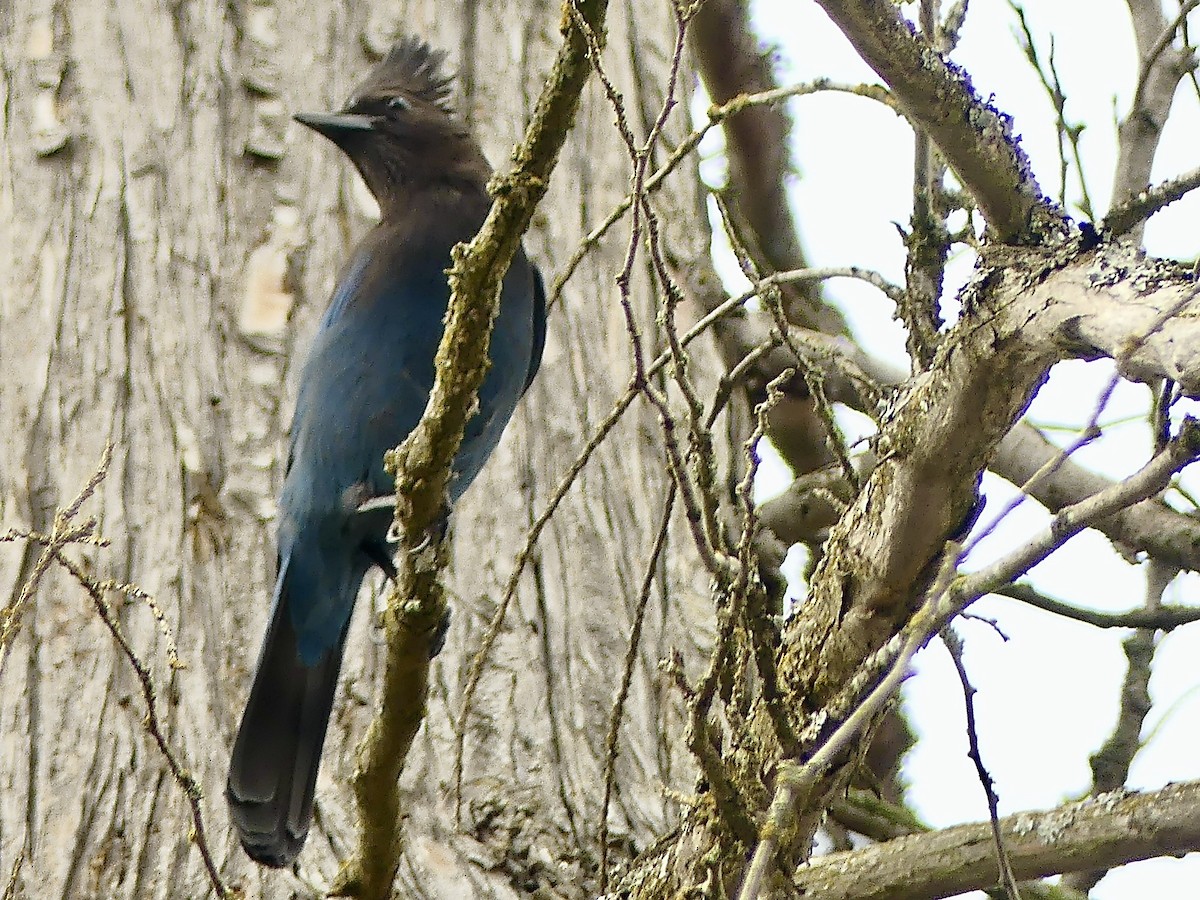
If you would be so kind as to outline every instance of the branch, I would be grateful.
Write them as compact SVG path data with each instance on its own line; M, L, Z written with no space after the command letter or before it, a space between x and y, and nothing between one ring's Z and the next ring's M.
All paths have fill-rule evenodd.
M599 880L601 893L606 892L608 883L609 815L616 778L616 764L618 752L618 737L634 675L636 663L641 647L641 638L647 609L659 568L661 557L666 545L676 494L676 486L671 482L665 501L659 529L646 565L622 672L622 679L612 706L605 742L604 790L598 832L598 842L600 846Z
M855 84L835 82L827 78L819 78L812 81L751 94L740 94L722 105L714 105L707 111L708 121L691 133L677 145L663 164L651 175L645 179L644 193L648 195L657 191L665 182L666 178L694 153L704 137L714 128L737 114L760 107L780 104L790 99L829 91L848 94L873 100L896 112L894 100L885 88L876 84ZM570 279L584 258L595 248L602 237L632 208L634 197L630 194L617 204L601 222L589 231L551 284L548 291L548 307L553 308L561 296L563 287Z
M1055 516L1048 528L1021 547L991 564L960 579L953 591L964 603L1000 588L1040 562L1072 536L1091 524L1120 509L1159 493L1168 486L1173 475L1200 455L1200 424L1188 418L1182 425L1179 435L1137 473L1100 493L1062 510Z
M1140 608L1121 613L1106 613L1080 607L1045 595L1026 583L1020 582L1001 587L994 592L1042 610L1100 628L1130 628L1169 631L1181 626L1200 621L1200 608L1189 606L1162 605L1152 610Z
M835 801L830 810L831 816L840 824L877 842L887 841L906 835L926 832L931 830L906 806L889 802L881 798L873 791L861 789L851 789L845 798Z
M1077 532L1119 508L1162 491L1174 473L1200 455L1200 425L1189 419L1182 424L1180 431L1145 467L1123 482L1060 512L1042 534L990 566L951 582L962 549L952 541L942 551L937 577L927 594L926 600L905 626L903 642L887 674L803 765L790 761L781 763L774 797L741 892L739 900L755 900L783 837L792 827L798 808L814 794L818 783L834 766L847 743L862 731L895 690L906 673L910 659L934 631L977 598L1012 580L1045 558ZM988 794L993 817L989 825L1001 863L1002 880L1010 896L1014 896L1017 871L1007 858L1008 844L995 817L996 798L973 740L973 756ZM959 660L952 631L942 631L968 693L968 725L973 734L974 718L969 686ZM836 703L824 705L834 722ZM855 679L847 679L845 693L852 690ZM854 678L861 678L866 666Z
M784 492L761 505L759 511L760 522L788 546L797 543L816 543L823 539L828 529L837 521L853 498L854 492L848 481L832 468L828 468L796 477Z
M780 841L794 825L800 806L811 794L819 779L823 778L860 734L868 730L871 722L884 709L907 676L912 659L936 629L937 609L953 571L954 556L947 554L940 569L938 581L927 600L913 617L899 646L884 675L873 688L854 704L850 713L803 765L793 760L785 760L779 766L774 795L757 845L737 900L756 900L773 865Z
M968 742L968 756L974 764L978 779L986 796L989 812L989 820L999 873L999 881L1008 900L1020 900L1020 895L1004 838L998 814L999 799L994 781L983 760L978 738L976 711L974 698L977 690L971 682L963 660L963 642L950 624L941 631L941 636L954 665L964 693L965 710Z
M1143 551L1153 557L1193 571L1200 571L1200 519L1173 510L1158 497L1123 509L1095 524L1095 528L1103 533L1124 552ZM1034 428L1022 422L1003 439L989 468L1017 486L1027 483L1039 469L1056 458L1060 451ZM1028 493L1052 513L1117 483L1090 470L1067 457L1060 461L1056 470L1036 483Z
M563 19L564 41L521 144L514 151L515 168L488 184L495 201L478 235L467 245L454 247L449 278L451 293L445 328L436 356L436 376L428 404L416 429L384 460L396 479L396 523L402 547L417 547L440 515L450 471L487 370L487 354L502 279L548 183L567 133L571 130L583 88L591 72L583 31ZM387 656L381 705L357 752L358 765L352 782L361 821L357 849L339 870L331 894L375 898L389 896L400 858L399 776L425 710L431 638L444 613L446 601L439 577L446 560L439 542L430 552L401 554L400 573L384 614ZM603 35L606 0L575 0L578 13L596 34Z
M0 535L0 543L26 539L28 548L39 543L45 548L23 582L18 598L0 611L0 668L4 663L5 650L17 632L22 605L32 599L51 562L55 562L69 573L91 598L95 610L137 678L145 708L143 726L163 757L174 780L185 796L192 819L191 841L195 843L216 896L233 899L235 892L224 883L209 845L201 804L203 793L200 784L168 744L158 703L158 692L149 667L137 654L126 637L119 616L105 596L109 593L117 593L146 604L157 623L165 642L169 668L173 670L183 668L174 639L162 610L154 599L137 585L108 579L98 580L87 570L91 567L77 563L64 554L65 547L75 544L107 547L110 543L97 533L97 520L91 517L78 524L76 519L83 504L90 499L106 477L111 463L113 447L110 443L105 448L99 466L71 504L55 512L51 534L12 530ZM15 889L23 858L20 854L13 866L9 887L4 891L6 900Z
M1127 783L1133 760L1142 746L1141 737L1143 726L1152 706L1150 690L1157 636L1153 629L1135 631L1122 642L1127 662L1127 669L1120 696L1119 713L1111 734L1090 759L1093 780L1089 795L1098 796L1120 789ZM1163 593L1177 571L1153 560L1147 567L1146 611L1151 612L1160 606ZM1107 873L1107 868L1070 873L1063 882L1087 895Z
M1090 220L1094 220L1095 214L1082 163L1080 139L1085 127L1082 123L1072 124L1067 120L1066 111L1067 97L1057 70L1054 39L1051 35L1047 64L1042 63L1024 8L1014 0L1009 0L1009 5L1017 17L1021 31L1017 38L1028 62L1041 81L1055 114L1059 158L1060 192L1059 201L1065 208L1066 202L1068 168L1067 145L1071 148L1082 196L1079 207Z
M25 860L26 849L22 848L17 853L10 868L8 880L1 900L16 900L17 895L17 891L22 885L21 874L21 870Z
M978 99L964 71L948 64L927 40L916 34L891 0L818 0L822 6L860 55L888 84L909 120L927 133L964 187L974 196L994 235L1003 243L1036 243L1041 236L1060 231L1064 220L1061 212L1049 206L1034 178L1027 158L1014 139L1010 118Z
M945 340L930 371L912 379L885 415L877 445L880 460L855 501L832 529L825 555L813 577L809 599L786 627L780 673L786 688L820 709L839 693L865 659L902 628L911 616L915 597L923 595L948 538L959 532L977 502L975 486L995 447L1021 414L1052 364L1068 354L1063 335L1091 317L1108 323L1112 351L1130 369L1167 355L1167 344L1149 349L1169 336L1173 345L1194 326L1191 275L1180 267L1139 258L1128 248L1106 246L1061 268L1030 250L985 252L978 278L963 294L967 315ZM1130 492L1098 505L1087 504L1059 523L1063 530L1088 525L1163 488L1184 457L1190 456L1196 429L1189 426L1177 449L1153 463L1146 484L1128 484ZM992 591L1041 558L1041 551L979 579L975 591ZM824 808L837 784L836 771L812 794L812 809ZM1200 355L1178 366L1183 383L1200 384ZM1100 275L1118 263L1124 270L1121 278ZM964 598L966 585L956 582L956 594Z
M1181 280L1182 271L1178 265L1144 258L1130 248L1118 248L1108 256L1098 256L1088 265L1074 270L1092 283L1071 277L1059 283L1053 336L1047 335L1063 352L1063 357L1088 359L1106 356L1116 361L1118 373L1129 380L1152 384L1164 377L1176 382L1185 396L1200 397L1200 311L1195 303L1198 287L1190 271ZM1131 271L1140 271L1140 277L1129 278ZM1135 268L1117 269L1132 264Z
M1041 813L1021 813L1000 819L1000 827L1016 878L1024 880L1063 872L1112 867L1139 860L1188 852L1200 848L1200 783L1175 784L1151 793L1115 792ZM792 883L796 894L834 900L923 900L990 888L996 884L997 870L988 823L973 823L924 834L916 834L851 852L837 853L813 859L794 873Z
M1157 497L1128 506L1090 526L1109 538L1123 554L1142 553L1189 571L1200 571L1200 519L1177 511ZM762 504L759 521L786 545L823 541L829 528L836 523L853 497L849 484L833 470L824 470L797 477L782 494ZM1200 619L1200 611L1189 607L1164 607L1152 614L1137 609L1124 613L1106 613L1080 608L1039 594L1025 585L1015 584L996 591L1042 609L1100 627L1154 628L1166 631ZM1003 439L988 469L1018 486L1026 484L1037 471L1060 455L1060 450L1031 425L1021 421ZM1057 469L1038 480L1027 493L1053 513L1118 483L1067 458L1059 460ZM862 475L875 466L875 461L863 460Z
M1131 196L1123 203L1113 208L1101 223L1101 229L1111 236L1119 236L1128 232L1168 205L1180 199L1188 193L1200 186L1200 166L1173 179L1166 181Z
M1119 152L1112 193L1114 202L1120 203L1143 192L1149 180L1153 162L1173 101L1178 83L1194 64L1190 52L1170 46L1176 32L1192 7L1197 5L1195 0L1186 0L1175 22L1167 23L1159 0L1127 0L1136 41L1140 64L1139 81L1129 110L1119 127ZM1138 242L1141 238L1141 221L1135 221L1128 227Z

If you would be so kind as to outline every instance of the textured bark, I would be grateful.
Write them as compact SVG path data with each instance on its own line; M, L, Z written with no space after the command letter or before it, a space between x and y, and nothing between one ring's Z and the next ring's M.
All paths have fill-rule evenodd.
M158 626L145 604L112 598L126 635L153 673L166 739L202 787L207 838L225 880L255 898L318 894L350 844L354 822L348 786L354 748L370 717L383 656L365 592L356 615L318 787L316 822L296 876L256 868L229 832L222 793L229 746L262 633L273 575L273 511L297 369L348 245L370 225L370 205L342 157L287 123L291 111L333 108L401 27L449 49L471 92L464 106L498 168L522 130L559 41L555 5L470 4L451 15L437 3L305 4L302 17L285 5L111 1L16 8L5 37L5 141L0 146L0 245L8 250L0 296L0 523L42 531L87 480L111 440L115 459L98 493L84 508L112 545L68 550L101 575L141 585L160 605L187 668L170 672ZM447 646L435 663L428 718L403 775L407 841L397 889L405 896L517 896L543 887L549 896L585 896L595 875L605 732L667 483L653 413L635 404L581 475L533 555L482 680L468 724L462 831L455 830L453 721L458 715L468 665L495 608L528 525L629 379L628 341L613 279L629 240L627 227L615 229L580 267L553 311L544 366L494 459L455 514L454 617ZM0 870L26 852L16 896L203 897L209 891L183 796L142 725L145 712L133 673L76 584L52 567L0 664ZM678 648L690 670L708 639L706 588L681 530L657 576L622 731L611 823L614 859L627 859L678 820L677 796L693 789L692 767L681 746L663 737L679 730L679 699L656 669L659 658ZM627 193L630 163L594 81L526 245L551 280L589 229ZM667 10L639 11L636 36L623 6L612 11L606 68L627 97L635 132L643 137L661 102L675 31ZM657 199L673 254L705 253L695 178L685 169ZM38 551L0 543L0 577L6 603L17 595ZM639 269L631 296L647 322L656 301ZM686 123L675 115L666 135L674 143Z
M1016 877L1025 879L1057 873L1065 868L1082 869L1189 851L1200 842L1196 813L1200 801L1196 784L1172 785L1154 793L1114 792L1045 812L1024 812L999 820ZM932 833L903 837L854 852L830 854L797 871L794 886L802 895L831 900L924 900L958 895L979 886L992 886L998 879L991 829L987 823L972 823ZM1022 895L1042 896L1033 885L1022 887Z
M22 587L42 571L38 540L0 542L5 641L0 648L0 874L16 897L160 898L211 894L182 783L192 776L202 790L203 837L224 882L251 897L320 896L354 843L353 752L374 712L383 665L377 580L359 601L317 791L316 822L296 873L268 871L249 863L230 834L222 795L228 752L264 625L273 573L273 514L297 369L350 243L371 224L371 204L345 159L288 124L291 111L335 108L402 27L452 51L467 116L501 170L536 101L569 11L547 2L303 4L146 0L35 1L2 19L0 207L0 527L50 532L111 443L114 460L74 521L93 516L108 544L74 543L64 552L83 575L135 583L157 602L110 590L111 610L153 683L161 736L183 768L175 776L148 727L143 685L84 590L55 560L27 602ZM777 793L880 675L864 665L910 623L947 544L973 512L980 473L998 457L1011 474L1046 454L1005 437L1056 360L1113 357L1130 380L1173 379L1191 397L1200 395L1195 274L1071 228L1042 201L999 113L979 107L960 71L946 68L882 1L822 0L915 120L955 151L949 159L998 235L1027 245L987 244L956 327L943 336L929 368L895 386L861 490L763 510L781 536L814 523L830 535L799 612L782 624L760 582L779 582L728 502L740 481L748 393L737 387L713 429L717 465L706 469L705 441L689 441L688 420L707 417L720 373L760 342L752 338L724 360L703 340L650 380L679 420L665 428L653 404L635 400L580 474L525 564L467 715L461 807L456 801L456 734L470 671L530 526L575 458L629 384L633 365L622 299L628 299L649 359L661 351L668 314L646 258L652 223L624 218L576 261L576 248L630 190L632 163L595 77L525 244L548 278L573 270L553 308L544 365L495 458L456 511L450 639L433 666L427 717L402 775L405 845L395 892L402 897L585 897L598 893L607 732L626 658L633 662L607 819L609 882L621 897L719 896L735 892L754 844L775 848L772 868L794 875L818 822L851 778L867 732L820 776L784 826L764 822ZM1194 784L1152 796L1086 805L1097 826L1080 857L1040 832L1030 840L1023 876L1196 849ZM670 5L613 5L603 62L636 143L655 127L677 44ZM895 892L987 886L991 873L976 832L963 829L837 857L825 865L846 897L899 854ZM680 318L694 321L726 300L713 286L704 203L687 161L651 199L662 228L662 269L682 282ZM1157 500L1112 516L1112 537L1189 566L1197 542ZM685 137L691 72L686 61L654 165ZM661 559L647 572L668 492L667 435L683 488ZM1070 468L1037 496L1062 507L1102 484ZM948 875L934 863L918 885L917 852L958 840L970 851ZM705 409L688 410L674 373L688 368ZM1153 825L1155 803L1171 817L1125 841L1125 813ZM649 590L642 642L629 653L643 582ZM624 296L618 282L632 237L642 240ZM698 52L719 53L719 29L698 36ZM752 400L768 394L766 380L749 378Z
M1050 250L997 247L984 256L977 278L964 293L964 319L948 335L930 371L908 382L883 418L879 445L883 456L852 505L833 528L804 605L784 629L778 671L789 709L811 736L799 756L812 752L847 713L841 693L874 655L909 622L938 570L938 556L972 510L977 481L1000 441L1022 413L1053 362L1073 356L1111 355L1129 376L1147 380L1170 373L1191 396L1197 391L1200 360L1193 352L1197 298L1190 271L1176 264L1149 259L1125 246L1094 248L1074 241ZM713 878L721 878L728 892L735 892L744 868L728 848L738 846L727 821L699 809L675 840L665 845L630 878L631 896L643 898L673 897ZM803 860L822 813L853 776L857 756L852 753L817 777L791 818L793 833L780 842L780 859ZM771 791L771 774L789 748L781 748L771 709L761 702L738 751L743 797ZM1058 872L1070 869L1074 862L1063 855Z

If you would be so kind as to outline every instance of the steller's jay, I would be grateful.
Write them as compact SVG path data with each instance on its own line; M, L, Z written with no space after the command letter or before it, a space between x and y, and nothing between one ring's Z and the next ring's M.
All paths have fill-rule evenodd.
M360 585L372 564L395 576L386 537L392 514L356 512L365 500L391 494L395 486L382 465L385 451L400 443L417 424L433 386L435 356L450 295L446 275L452 246L474 236L491 206L485 187L491 171L480 149L450 106L450 79L442 73L445 54L414 38L402 39L361 84L343 111L332 114L300 114L294 118L333 141L353 162L380 205L381 220L357 245L340 275L301 375L292 427L287 471L279 503L277 571L273 608L248 700L233 748L226 792L234 825L247 854L264 865L286 866L299 854L310 825L316 777L352 610ZM480 392L477 414L469 419L448 490L451 504L465 491L485 463L539 365L545 334L545 295L540 276L519 248L504 280L490 347L491 365Z

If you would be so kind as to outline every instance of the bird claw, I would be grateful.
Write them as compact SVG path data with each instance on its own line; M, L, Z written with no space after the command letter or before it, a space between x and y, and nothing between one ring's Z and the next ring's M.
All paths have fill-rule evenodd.
M413 555L425 552L431 545L445 543L449 529L449 509L443 505L433 522L425 531L420 543L409 551Z
M433 543L433 535L427 530L419 544L413 547L408 550L409 555L413 556L417 556L423 553L430 548Z
M420 543L408 551L411 555L423 554L432 544L444 542L449 529L449 509L443 506L434 521L426 531ZM393 515L397 497L392 494L370 498L356 505L354 509L355 516L365 520L385 514ZM385 536L385 541L388 545L401 543L402 537L397 521L392 517Z
M384 509L394 509L396 499L395 495L383 495L385 496L374 497L367 500L358 505L355 512L359 514L371 514Z
M401 540L401 535L397 522L393 519L389 527L385 536L385 541L389 544L398 544Z

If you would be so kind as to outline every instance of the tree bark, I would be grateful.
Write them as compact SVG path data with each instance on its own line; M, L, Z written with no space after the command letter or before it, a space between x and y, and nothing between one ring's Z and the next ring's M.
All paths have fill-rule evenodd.
M915 835L802 868L815 830L851 780L893 687L941 607L981 581L952 577L986 467L1024 481L1056 453L1011 430L1056 361L1112 357L1123 376L1200 396L1195 274L1070 220L1044 199L1004 113L979 101L968 80L883 0L820 0L888 86L839 87L887 100L931 137L990 227L956 327L927 335L915 376L865 361L812 291L782 292L833 272L766 273L764 267L805 265L792 236L757 234L739 250L759 305L731 304L712 267L705 195L691 163L690 60L682 29L696 9L672 4L613 5L578 117L525 242L553 290L543 367L492 461L455 511L450 586L454 615L445 649L432 665L426 718L401 775L404 844L394 891L401 897L669 897L736 893L752 855L765 891L780 883L866 897L888 864L890 897L991 885L982 827ZM274 575L274 514L297 371L349 246L372 224L373 204L344 157L288 124L292 111L334 109L403 29L451 51L462 114L504 171L577 8L551 4L307 3L302 17L278 0L169 4L161 0L35 1L4 18L0 164L0 508L0 886L12 897L322 896L355 846L354 751L376 711L385 656L379 620L385 586L371 579L358 603L317 789L315 825L295 871L254 866L234 841L222 797L228 754L265 623ZM1195 849L1195 784L1133 798L1108 796L1066 811L1088 825L1057 845L1018 817L1004 824L1019 878ZM1064 515L996 581L1025 570L1082 521L1176 566L1191 566L1198 552L1191 519L1148 497L1197 449L1189 422L1150 486L1102 522L1079 519L1081 501L1111 484L1068 463L1029 492ZM719 3L695 21L691 45L720 99L771 82L738 3ZM787 220L781 147L756 147L755 131L783 140L785 117L732 117L735 190L761 193L740 215L753 231ZM751 500L753 439L801 432L788 460L809 477L786 499L756 510ZM805 601L784 621L778 563L793 537L820 547ZM878 421L872 452L851 460L837 438L829 402L852 402ZM673 329L721 311L719 354L706 335L682 348ZM902 305L934 300L850 268ZM737 60L719 60L724 22L738 23ZM1137 233L1137 213L1117 210L1122 232ZM1141 172L1153 155L1152 130L1141 137ZM1059 836L1059 809L1036 820Z
M454 16L437 4L307 4L301 17L276 2L183 4L114 0L82 4L38 4L15 11L5 41L21 63L4 69L10 140L0 150L0 218L7 258L0 338L0 512L4 526L44 532L92 474L109 442L114 460L79 517L95 516L108 546L73 545L63 552L93 574L139 585L155 599L185 667L171 670L163 634L146 602L107 594L126 637L151 674L165 741L203 790L204 836L223 880L251 897L318 896L354 837L349 783L355 745L369 721L383 658L373 613L379 582L359 600L317 790L316 821L296 875L250 864L230 833L222 794L228 751L264 626L274 574L273 515L297 370L346 250L371 223L371 207L345 159L287 122L292 111L335 108L401 28L448 49L460 72L461 106L499 170L522 130L560 40L556 8L539 3L469 5ZM434 666L428 716L403 775L406 841L397 888L403 896L518 896L538 885L554 897L594 894L607 727L668 482L654 410L636 402L592 457L530 556L467 717L461 829L455 822L455 731L469 666L504 590L526 530L631 378L628 337L614 282L630 238L625 224L594 247L554 306L543 367L493 460L455 513L451 635ZM135 674L76 581L52 564L0 658L0 870L22 858L16 896L202 897L209 889L186 800L143 723L147 712ZM693 790L693 767L683 747L666 739L683 717L681 700L657 669L660 658L677 649L691 672L710 636L707 590L677 516L653 585L619 738L610 832L612 862L626 861L679 820L678 797ZM627 194L631 160L611 126L612 110L594 80L526 245L550 282L589 230ZM668 11L639 11L636 34L624 7L611 10L606 70L627 99L633 131L643 140L661 106L676 35ZM706 254L703 231L688 227L702 208L695 174L683 169L655 200L673 254ZM17 599L41 546L0 543L5 603ZM652 323L658 298L640 265L629 295L641 324ZM702 370L719 371L710 350L692 350ZM687 126L675 116L664 137L677 143Z

